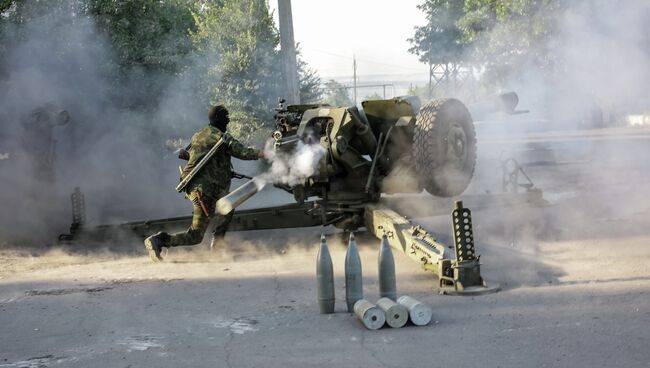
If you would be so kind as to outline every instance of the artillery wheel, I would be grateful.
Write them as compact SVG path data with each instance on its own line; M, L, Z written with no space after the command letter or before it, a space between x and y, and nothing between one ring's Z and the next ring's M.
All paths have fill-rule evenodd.
M417 116L413 138L413 145L416 170L420 177L421 185L432 195L444 197L452 197L460 194L467 188L473 175L476 161L476 135L474 125L470 113L463 103L456 99L437 99L423 106Z

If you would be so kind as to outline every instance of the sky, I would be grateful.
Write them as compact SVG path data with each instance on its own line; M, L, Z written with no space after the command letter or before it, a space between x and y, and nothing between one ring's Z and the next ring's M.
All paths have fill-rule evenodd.
M332 78L345 82L346 78L351 81L353 70L353 58L356 54L357 64L358 84L370 83L374 80L393 80L426 81L428 77L428 67L419 61L415 55L409 53L410 44L407 39L414 36L416 26L424 25L426 21L424 13L415 7L423 0L403 0L399 2L392 0L331 0L325 1L293 0L292 7L295 40L299 45L303 59L325 80ZM273 11L277 23L277 0L269 0L269 5Z

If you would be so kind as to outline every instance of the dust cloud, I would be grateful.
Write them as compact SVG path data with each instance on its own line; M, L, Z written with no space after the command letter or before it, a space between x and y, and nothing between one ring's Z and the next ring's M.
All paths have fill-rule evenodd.
M69 193L78 185L86 195L88 222L95 224L190 214L189 204L173 190L178 180L177 166L179 162L165 143L171 139L186 138L206 121L204 111L195 108L190 91L196 82L192 69L201 65L203 60L190 56L188 72L175 78L149 77L169 86L161 96L149 96L160 101L154 111L129 110L114 101L114 87L106 77L115 71L105 69L104 61L116 58L108 41L89 19L67 14L58 14L54 17L43 17L28 26L26 41L8 48L9 73L0 74L0 180L3 189L0 194L0 241L4 248L12 244L49 244L71 222ZM575 128L608 123L615 125L624 125L623 111L637 111L647 104L650 65L647 25L649 6L645 1L629 1L623 7L606 1L573 3L559 20L558 55L564 66L562 77L551 81L532 65L505 81L499 88L517 91L520 97L519 108L531 110L530 114L504 118L511 124L508 129L498 122L478 124L478 165L476 178L466 193L473 194L500 191L500 159L531 152L531 147L484 144L483 137L505 134L533 126L538 130ZM555 168L532 166L525 168L537 186L545 190L550 199L565 199L586 192L595 194L590 204L574 200L564 219L546 219L546 225L521 224L523 238L538 239L547 233L546 226L578 228L604 211L624 208L612 214L648 213L648 172L641 166L649 157L647 144L621 141L617 144L585 142L549 146L567 157L552 157L556 161L580 161L588 164ZM27 146L21 141L30 137L26 122L34 109L49 103L70 113L68 124L50 127L55 145L54 178L48 181L36 179ZM323 152L306 145L300 159L273 160L268 180L291 184L313 170ZM277 204L277 196L289 199L279 190L270 187L246 205ZM499 216L489 216L495 231L509 231ZM258 166L235 163L250 175L265 170ZM62 59L52 58L61 47L69 50ZM599 106L601 119L593 119L593 105ZM127 93L131 86L125 84L117 91Z
M72 220L70 196L75 187L80 187L85 197L88 224L118 223L146 219L191 215L191 208L185 199L174 190L179 178L177 167L181 163L173 152L175 142L182 142L207 122L208 100L200 90L204 68L218 56L189 53L181 62L183 67L178 73L144 72L136 70L125 76L117 69L118 59L107 35L101 32L91 17L75 10L78 2L70 0L63 5L56 5L62 10L43 15L39 7L43 3L26 4L21 10L29 21L19 25L11 22L2 22L2 31L8 41L5 45L0 74L0 141L0 244L26 246L49 246L69 227ZM34 112L45 107L70 115L65 125L54 124L52 119L36 116ZM142 86L157 86L149 92Z
M475 216L477 237L493 247L500 256L526 262L530 267L529 272L513 271L521 280L539 280L541 265L531 259L547 260L555 258L596 259L606 259L613 256L595 246L592 250L582 243L615 242L649 234L643 222L650 214L650 173L647 169L650 152L649 138L642 127L628 127L627 114L648 114L650 98L650 34L647 21L650 11L650 4L646 1L629 1L624 4L606 1L569 2L558 20L558 30L552 44L559 71L552 76L530 63L520 73L514 74L502 85L503 89L516 91L521 99L518 109L531 110L529 114L510 116L495 114L485 121L477 123L478 161L476 175L467 193L501 192L502 188L502 164L509 158L515 158L549 203L549 207L537 208L524 205L478 212ZM575 134L578 129L592 138L557 139L558 137ZM517 142L526 135L544 137L537 143ZM609 129L601 136L596 136L588 131L595 128ZM553 248L558 254L546 254L543 250ZM532 47L547 48L549 44L539 44ZM522 183L526 181L522 174L518 174ZM563 244L560 249L550 244Z
M546 261L574 257L577 263L581 258L606 259L613 256L595 245L592 250L586 244L613 243L649 234L645 222L650 214L650 173L647 169L650 150L647 128L628 126L629 114L648 114L650 104L650 34L647 21L650 11L649 2L636 0L623 3L604 1L587 1L565 2L565 9L554 19L556 28L549 43L532 44L530 52L521 56L525 60L519 68L507 66L502 69L508 72L502 81L470 91L457 91L456 97L470 105L487 101L499 92L516 91L519 96L518 110L529 110L526 114L511 115L495 112L477 119L477 166L470 187L461 195L451 199L466 199L476 195L502 193L504 181L503 169L515 159L537 188L541 189L548 206L539 207L523 204L474 210L474 225L480 253L498 257L526 265L529 269L511 270L512 278L532 283L556 272ZM451 207L431 208L441 202L428 199L428 194L418 194L419 201L410 200L403 213L451 213ZM449 215L416 219L451 244ZM534 58L550 48L557 69L553 73L540 67ZM485 38L506 46L518 36L497 30ZM480 82L487 77L480 68L474 76ZM518 172L519 183L528 184L523 172ZM548 249L559 250L554 244L564 246L555 254L544 253ZM597 134L590 131L597 128L607 129ZM536 142L526 142L530 136L538 138ZM477 96L477 90L486 91L483 96ZM566 139L560 138L572 135L579 137ZM520 194L527 188L517 187Z
M650 14L650 4L645 1L628 1L623 5L608 1L578 1L565 4L565 9L558 14L551 13L557 17L554 34L548 42L531 45L528 61L524 61L521 70L513 71L499 87L517 92L520 99L518 110L530 110L530 113L512 116L497 113L477 123L479 169L472 188L478 189L479 183L491 190L499 190L501 185L501 164L512 156L521 164L531 166L547 164L574 164L577 177L571 175L576 191L587 188L595 190L618 185L621 181L643 181L643 175L638 170L638 164L650 158L643 140L627 137L615 139L582 139L564 140L549 138L537 144L516 142L517 138L527 135L557 131L557 135L566 135L568 130L627 126L627 115L648 113L650 93L646 86L650 83L650 34L648 30L647 19ZM550 49L556 70L552 73L540 68L535 57ZM502 44L508 44L510 35L496 32L487 38L503 37ZM555 184L544 182L544 177L536 178L542 187ZM628 173L631 180L624 179ZM540 170L532 167L528 171ZM632 171L623 169L630 166Z
M185 125L185 131L205 120L200 111L189 111L184 105L185 100L175 93L183 90L170 88L164 96L141 97L161 99L160 110L148 111L125 107L115 96L127 95L133 81L120 85L110 78L117 70L107 70L115 56L108 39L99 32L91 18L70 11L37 17L18 28L15 24L3 23L3 31L9 34L21 32L23 37L8 45L6 58L8 74L0 79L0 150L6 158L0 161L0 204L0 239L17 244L31 243L50 244L72 221L69 194L79 185L86 196L89 223L99 223L117 220L132 219L157 213L163 216L178 213L182 200L174 198L173 187L178 175L168 167L172 156L162 144L174 132L176 124ZM66 125L54 126L47 119L35 117L33 111L43 106L52 106L70 115ZM156 75L147 81L173 84L178 81ZM184 120L176 120L181 112L186 116ZM41 141L51 146L35 147Z

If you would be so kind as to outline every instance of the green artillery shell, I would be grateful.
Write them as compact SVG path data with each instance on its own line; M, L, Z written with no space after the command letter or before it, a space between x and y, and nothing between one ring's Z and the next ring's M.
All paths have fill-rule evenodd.
M353 234L351 231L345 261L346 298L347 308L348 312L353 312L355 302L363 297L362 272L361 262L356 242Z
M408 320L409 314L408 310L404 305L398 304L392 300L388 298L381 298L377 301L377 305L385 314L386 322L390 327L397 328L404 326Z
M325 236L321 234L321 240L317 260L317 272L318 300L320 313L327 314L334 313L335 296L334 289L334 284L333 267L331 258L326 241Z
M380 248L378 262L379 284L380 296L392 299L394 302L396 299L396 286L395 267L393 255L387 239L386 235L383 235Z
M375 330L381 328L384 324L386 320L384 312L376 306L368 301L364 299L359 299L354 305L354 312L357 317L363 324L367 328L371 330Z
M407 296L402 296L396 301L400 304L404 306L408 309L411 321L414 325L421 326L427 325L431 321L432 315L431 308L427 305L411 297Z

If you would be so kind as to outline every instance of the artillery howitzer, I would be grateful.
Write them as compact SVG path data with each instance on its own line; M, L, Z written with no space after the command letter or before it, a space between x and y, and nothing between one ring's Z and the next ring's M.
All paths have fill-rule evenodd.
M327 105L295 105L284 107L282 99L275 115L276 130L272 135L276 154L289 155L302 145L317 145L324 151L313 174L291 184L276 182L275 186L292 194L297 203L280 206L235 211L228 231L237 231L333 225L349 231L364 227L380 239L385 233L392 248L402 252L438 276L441 288L451 293L477 293L495 291L499 286L488 286L481 277L479 259L475 246L469 210L458 201L453 212L454 258L450 257L445 246L420 226L414 224L394 210L391 203L409 201L407 197L388 197L381 194L404 193L421 193L423 189L436 197L456 197L466 189L473 175L476 159L476 135L470 113L460 101L455 99L439 99L421 107L418 97L402 97L386 100L363 101L361 111L356 107L335 107ZM78 190L73 196L73 223L70 234L61 235L60 240L67 241L79 238L104 239L118 228L143 237L155 231L180 229L189 225L192 217L183 217L86 228L83 224L83 196ZM256 193L258 188L252 179L222 199L218 205L228 212ZM441 207L416 211L416 215L427 216L440 213ZM450 209L447 204L443 213Z

